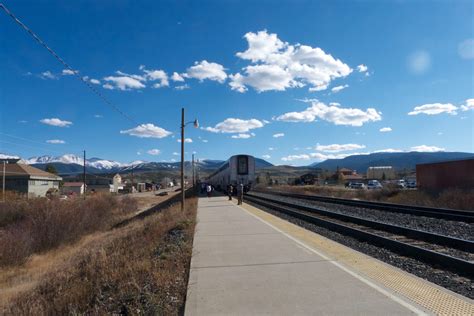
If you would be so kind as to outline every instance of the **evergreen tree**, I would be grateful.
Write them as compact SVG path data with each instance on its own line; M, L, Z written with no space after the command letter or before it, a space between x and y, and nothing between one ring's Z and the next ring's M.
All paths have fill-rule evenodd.
M53 167L55 166L51 164L47 164L45 170L45 171L50 173L55 174L57 175L58 173L55 167Z

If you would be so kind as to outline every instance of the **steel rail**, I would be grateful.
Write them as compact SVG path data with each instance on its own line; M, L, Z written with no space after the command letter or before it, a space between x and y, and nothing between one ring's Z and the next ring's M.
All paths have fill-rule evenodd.
M408 214L442 219L456 221L460 221L470 223L474 223L474 211L461 210L441 208L437 208L418 206L414 206L382 202L374 202L370 201L346 199L313 195L296 194L292 193L260 191L255 191L267 194L276 195L300 199L329 203L360 207L374 209L391 212Z
M245 199L252 203L272 209L302 220L306 222L312 223L355 238L390 250L400 254L405 255L424 262L430 265L440 266L442 268L464 276L474 277L474 262L469 261L400 241L369 232L343 224L298 211L299 208L305 212L317 212L313 208L303 206L248 194ZM427 238L428 234L435 236L442 236L439 241L441 243L447 241L450 237L423 232L423 234L418 235L422 238ZM452 238L458 240L453 243L462 243L467 242L472 250L472 242L464 241L460 239ZM319 213L319 215L329 217L329 215ZM388 224L374 222L378 224L386 225ZM309 211L308 209L313 209L313 211ZM398 230L398 227L393 229Z

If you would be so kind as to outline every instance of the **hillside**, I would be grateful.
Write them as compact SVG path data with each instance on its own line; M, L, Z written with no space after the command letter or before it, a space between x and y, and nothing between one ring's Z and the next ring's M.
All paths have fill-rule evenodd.
M367 155L355 155L340 159L329 159L319 163L312 164L311 167L318 168L325 170L335 170L339 167L343 167L365 172L369 166L392 166L398 170L406 169L413 170L416 168L416 164L428 163L451 160L474 158L474 153L452 152L436 152L432 153L426 152L401 152L397 153L375 153Z
M118 173L127 174L133 172L137 174L144 173L159 173L167 177L177 176L180 169L180 162L155 162L137 161L129 163L121 163L116 161L97 158L86 159L86 172L92 174L105 174ZM47 165L53 165L60 175L71 175L83 173L83 158L72 155L57 156L59 157L47 156L33 157L22 161L44 171ZM225 161L221 160L203 160L195 162L195 166L198 171L203 174L207 174L218 168ZM256 158L256 169L272 167L272 164L260 158ZM185 161L185 172L188 173L192 171L192 163L189 161Z

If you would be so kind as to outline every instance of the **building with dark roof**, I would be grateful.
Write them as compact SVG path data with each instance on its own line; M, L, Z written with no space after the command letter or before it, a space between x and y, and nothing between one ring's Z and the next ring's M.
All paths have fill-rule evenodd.
M5 176L5 190L10 191L14 191L20 193L25 194L29 197L43 197L50 193L59 191L59 184L62 178L56 175L28 165L14 162L10 160L11 161L5 161L4 169L3 166L3 159L0 163L0 172L2 177ZM0 189L3 189L3 182L0 180Z

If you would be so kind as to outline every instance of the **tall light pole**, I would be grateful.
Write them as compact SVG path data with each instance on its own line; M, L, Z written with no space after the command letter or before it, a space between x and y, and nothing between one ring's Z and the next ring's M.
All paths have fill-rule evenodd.
M193 123L194 127L198 129L199 125L197 118L196 120L185 123L185 110L186 109L182 108L181 115L181 211L184 211L185 207L185 195L184 174L184 153L185 133L184 135L185 126L190 123Z
M83 185L84 189L83 194L83 199L86 199L86 150L84 150L83 153Z
M194 153L192 155L192 180L193 190L195 186L195 168Z
M6 166L6 162L4 159L3 164L3 169L2 186L2 199L4 203L5 201L5 180Z

